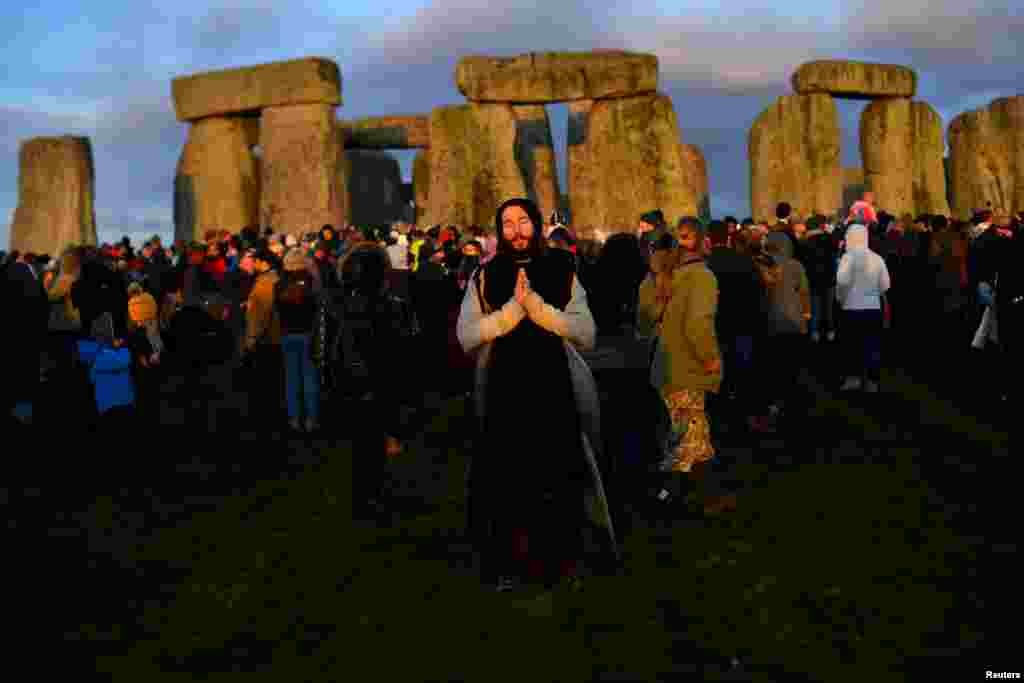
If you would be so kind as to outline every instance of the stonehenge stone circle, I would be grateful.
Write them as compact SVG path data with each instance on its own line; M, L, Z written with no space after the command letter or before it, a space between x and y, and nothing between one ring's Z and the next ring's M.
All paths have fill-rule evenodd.
M56 256L71 244L95 244L97 239L94 205L94 168L90 140L85 137L63 136L34 138L21 142L19 152L18 201L10 228L10 248L22 251Z
M677 118L669 96L657 94L594 101L585 124L585 136L582 143L584 168L572 170L576 177L588 176L579 187L570 185L570 201L575 223L581 226L604 227L623 229L632 227L642 213L660 207L668 220L674 221L683 216L698 214L698 202L695 175L683 150ZM581 160L570 158L571 165Z
M416 213L414 222L418 224L425 218L429 201L431 178L429 150L420 150L415 154L413 165L413 182L414 202Z
M862 167L847 167L842 169L842 203L841 207L842 211L841 215L845 217L854 203L861 198L866 189L864 171Z
M403 149L426 148L430 146L430 118L427 114L416 116L392 116L370 117L338 123L345 131L345 144L347 149Z
M941 117L929 104L902 98L889 98L872 101L862 113L860 132L866 187L875 193L877 203L892 215L949 213L943 164L944 147Z
M788 201L799 216L814 213L831 214L840 207L842 196L842 182L840 162L840 133L837 109L833 98L826 94L781 96L755 120L749 134L748 153L751 166L750 188L752 216L756 221L774 222L778 202Z
M911 124L911 100L903 98L893 98L872 101L862 113L859 133L866 187L874 193L877 205L893 215L900 215L914 210L913 189L914 163Z
M627 97L657 91L658 59L653 55L614 50L585 52L554 52L532 53L508 58L471 56L460 59L455 70L458 90L471 102L499 102L533 104L554 103L590 99Z
M407 205L403 200L403 186L400 166L397 160L385 151L352 149L344 151L348 164L348 189L350 205L350 222L359 225L379 225L405 219L407 212Z
M261 115L260 142L263 151L260 202L261 225L272 226L277 232L296 233L319 229L323 224L341 225L347 217L349 206L346 177L347 165L344 161L343 134L336 124L333 104L308 104L264 108Z
M969 218L974 210L989 208L1014 212L1024 210L1024 95L997 99L984 108L963 113L953 119L947 132L950 155L951 194L954 202L953 212L960 218Z
M792 77L792 86L795 92L802 95L824 93L840 98L859 99L889 97L899 97L910 98L916 94L916 72L904 66L867 63L842 60L822 60L802 64Z
M591 171L588 156L587 140L589 116L594 104L593 100L581 100L570 103L567 134L567 192L572 213L572 221L576 230L591 230L600 226L580 221L577 204L573 203L572 197L583 197L592 193L592 181L595 174ZM623 226L607 226L613 228L630 228L635 224L635 220Z
M174 205L175 239L189 241L201 239L206 230L213 228L235 230L258 224L260 200L260 162L251 151L259 142L258 118L233 116L207 118L194 122L190 127L187 140L180 157L175 178Z
M696 216L710 221L711 215L710 206L709 185L706 160L701 149L695 145L689 144L682 144L682 150L686 163L685 168L689 169L691 173L692 190L696 198L697 208Z
M208 72L172 79L172 95L178 121L190 121L206 117L246 112L287 105L320 104L341 105L341 75L337 64L329 59L317 58L305 58L253 66Z
M491 225L498 206L508 198L526 196L526 184L515 159L516 120L511 104L471 104L436 107L431 114L429 159L431 179L426 224L443 223Z
M554 147L548 116L543 105L520 105L512 107L516 122L516 132L514 152L515 158L526 185L527 194L538 206L546 220L557 208L560 195L558 183Z
M949 215L948 189L944 164L945 144L941 117L935 109L926 102L911 102L911 131L912 157L914 162L913 181L914 215L925 214L936 214Z

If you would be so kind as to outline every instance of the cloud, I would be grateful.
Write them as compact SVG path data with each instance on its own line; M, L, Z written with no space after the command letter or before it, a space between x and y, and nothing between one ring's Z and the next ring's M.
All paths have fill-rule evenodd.
M16 202L18 141L38 135L81 134L92 138L97 174L97 211L104 210L101 222L143 233L158 225L170 226L174 169L188 128L174 119L169 83L174 76L312 55L334 58L342 68L344 105L339 117L426 113L438 106L464 102L453 81L457 60L467 54L512 55L533 51L621 48L657 54L660 65L660 89L673 97L684 140L702 147L709 163L713 208L745 215L748 191L747 133L753 121L777 96L790 93L789 76L804 61L822 58L848 58L909 65L920 73L918 98L933 104L947 125L955 114L1021 91L1018 36L1024 35L1024 11L1016 0L867 0L861 3L745 2L742 6L697 0L681 5L660 0L616 0L597 4L580 0L415 0L391 4L385 19L373 1L181 0L168 4L126 2L73 6L58 15L13 5L0 12L0 222ZM862 104L840 103L845 165L858 162L857 125ZM564 156L564 120L553 121L555 140ZM413 154L399 154L405 178Z

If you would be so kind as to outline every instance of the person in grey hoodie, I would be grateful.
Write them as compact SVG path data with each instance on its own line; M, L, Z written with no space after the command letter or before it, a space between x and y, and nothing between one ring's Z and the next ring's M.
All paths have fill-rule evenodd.
M841 337L846 349L845 355L849 363L845 381L841 388L842 392L860 389L862 378L864 390L870 393L877 393L881 370L883 323L883 297L890 287L890 277L884 258L868 248L868 231L863 225L855 224L849 227L846 236L846 251L840 261L837 276L837 297L843 309Z
M758 262L766 292L766 354L762 357L772 359L763 365L767 375L764 385L769 405L769 412L777 417L795 397L796 381L811 314L809 282L804 267L794 256L792 242L784 232L770 232L765 238L764 250L766 258Z

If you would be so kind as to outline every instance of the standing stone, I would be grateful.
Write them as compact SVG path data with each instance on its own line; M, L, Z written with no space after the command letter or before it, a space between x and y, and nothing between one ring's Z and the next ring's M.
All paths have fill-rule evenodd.
M262 149L262 191L260 199L260 215L262 224L282 233L298 233L317 230L324 224L338 226L344 223L349 209L344 152L344 133L335 123L333 104L309 104L267 108L262 111L260 144Z
M911 68L895 65L879 64L842 60L822 60L802 64L792 77L792 85L796 93L801 94L825 93L838 97L852 99L867 99L879 97L914 97L916 90L916 74Z
M951 123L948 130L950 157L951 194L955 203L953 209L956 216L966 219L976 210L985 208L1002 209L1012 212L1024 210L1024 95L994 100L988 107L960 114Z
M558 185L554 146L547 111L543 105L522 105L513 107L516 123L515 158L525 182L528 197L538 205L542 215L546 219L557 209L560 193Z
M697 217L705 221L711 221L711 214L708 173L705 156L700 148L691 144L683 144L682 148L687 168L690 169L692 175L693 191L697 199Z
M913 187L914 170L912 109L910 99L893 98L873 101L863 110L860 123L861 152L867 189L875 193L875 206L897 217L914 210Z
M350 150L344 151L349 163L348 183L350 206L350 222L356 225L376 225L389 224L404 218L405 214L401 173L398 161L388 152L377 150Z
M516 122L512 106L507 104L467 104L435 108L431 115L429 156L431 176L426 224L450 223L460 225L493 225L497 207L507 199L527 196L526 184L515 158Z
M97 239L94 206L94 168L90 140L86 137L63 136L34 138L21 142L19 153L18 200L10 230L10 249L57 256L70 244L95 244Z
M585 221L593 220L584 207L582 198L574 204L573 198L590 196L593 186L592 180L594 175L589 162L587 142L590 113L594 103L592 99L570 102L567 135L567 189L568 203L572 218L572 224L577 234L588 238L597 225ZM637 221L633 221L621 227L627 229L633 226ZM577 211L577 203L582 214Z
M595 101L587 117L584 160L570 155L570 165L583 161L585 169L572 169L572 177L587 176L580 185L570 185L572 210L575 224L612 231L629 230L644 212L660 208L671 223L683 216L696 216L698 212L696 171L684 153L677 119L669 96L657 95Z
M836 105L828 94L781 96L756 119L750 131L748 152L751 166L751 199L752 215L756 221L774 222L777 203L788 201L798 216L813 212L828 215L836 211L841 203L840 132Z
M555 52L531 53L509 58L471 56L460 59L455 70L458 90L470 101L533 104L539 104L603 98L629 97L644 94L653 94L657 89L658 61L655 55L613 50L597 50L588 52Z
M415 210L415 223L421 226L426 214L429 203L431 176L429 149L417 151L414 158L413 167L413 187Z
M863 168L842 168L842 209L839 215L844 218L849 215L849 210L855 202L861 199L866 189L864 173Z
M213 229L235 231L258 223L260 195L259 162L251 151L258 143L258 119L235 117L213 117L197 121L190 126L188 137L180 158L175 179L174 208L175 239L189 241L202 239L207 231Z
M944 164L945 146L941 116L926 102L913 102L911 106L912 120L912 139L914 167L913 181L914 215L929 214L950 215L950 209L948 201L946 175Z

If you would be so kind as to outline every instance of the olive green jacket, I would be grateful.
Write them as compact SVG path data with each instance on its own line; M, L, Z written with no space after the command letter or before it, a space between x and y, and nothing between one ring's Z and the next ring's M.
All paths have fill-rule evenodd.
M658 338L652 361L651 382L663 395L685 390L719 391L722 377L721 367L717 373L709 374L704 369L704 362L721 358L715 327L718 295L717 279L701 260L682 265L674 273L671 299L663 309L659 307L655 297L653 276L641 285L639 304L640 328L655 326Z

